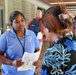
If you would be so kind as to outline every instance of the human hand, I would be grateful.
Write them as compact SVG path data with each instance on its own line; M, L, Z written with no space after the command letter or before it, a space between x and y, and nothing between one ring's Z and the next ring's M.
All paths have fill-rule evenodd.
M40 62L40 60L38 60L34 62L33 65L35 66L39 66Z
M23 65L25 63L21 61L23 60L21 59L16 59L18 60L14 60L12 63L13 66L19 67Z

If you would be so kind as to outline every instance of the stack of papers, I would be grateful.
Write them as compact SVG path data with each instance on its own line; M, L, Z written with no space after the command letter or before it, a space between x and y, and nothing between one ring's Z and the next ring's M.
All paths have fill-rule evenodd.
M20 67L18 67L18 71L31 69L35 69L36 66L33 65L34 62L38 60L40 53L40 51L39 51L35 53L31 53L25 52L22 58L22 61L25 63Z

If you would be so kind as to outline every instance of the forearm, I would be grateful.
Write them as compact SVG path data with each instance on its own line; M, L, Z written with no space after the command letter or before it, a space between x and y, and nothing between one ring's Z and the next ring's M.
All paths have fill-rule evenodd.
M2 55L0 55L0 63L3 64L12 65L12 60L7 59L7 58Z
M5 64L18 67L22 66L24 63L23 61L22 63L22 59L18 59L13 61L8 59L5 57L1 55L0 56L0 62L1 64Z

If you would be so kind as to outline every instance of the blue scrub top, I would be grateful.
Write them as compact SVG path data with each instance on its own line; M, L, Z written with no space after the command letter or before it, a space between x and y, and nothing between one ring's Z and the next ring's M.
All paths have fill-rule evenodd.
M22 58L23 54L23 50L21 45L18 39L17 38L17 37L13 29L10 30L1 35L0 40L0 50L4 52L6 57L7 58L11 60L15 60L21 58ZM27 29L25 29L25 37L24 35L23 40L25 41L25 45L24 48L25 46L25 51L30 53L34 53L35 49L35 48L39 47L40 43L35 34L33 34L35 33ZM17 67L8 65L2 64L2 75L33 75L34 74L34 70L31 69L23 71L17 71Z

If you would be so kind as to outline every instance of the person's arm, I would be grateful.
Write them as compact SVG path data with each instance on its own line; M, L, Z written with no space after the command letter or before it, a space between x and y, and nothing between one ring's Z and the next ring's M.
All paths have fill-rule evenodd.
M35 42L34 40L35 44L35 51L33 52L37 52L40 51L40 46L39 48L40 44L40 43L36 35L35 35L34 39L35 37ZM37 61L33 62L34 67L35 66L38 66L40 62L39 58ZM40 54L39 53L39 55L40 55Z
M28 23L27 28L28 30L30 26L30 25L32 21L32 20Z
M5 64L13 66L19 67L23 65L22 59L15 60L13 61L9 59L8 59L4 56L4 52L0 51L0 62L1 64Z
M39 65L41 61L39 59L32 64L35 66L39 66ZM37 48L35 48L35 52L37 52L41 49L39 47Z
M7 51L7 38L6 40L7 34L3 34L2 36L1 34L0 41L0 63L3 64L14 66L18 67L22 65L23 63L21 59L13 60L11 60L7 58L6 57L5 53L6 54L5 52Z
M0 51L0 63L10 65L12 65L12 61L4 57L4 52Z
M43 35L44 31L44 26L41 20L40 22L40 30L42 33Z

